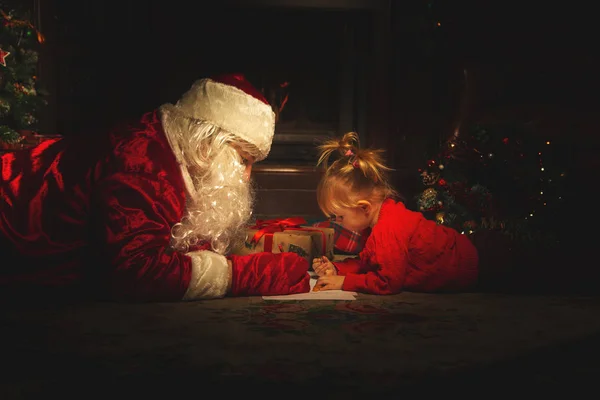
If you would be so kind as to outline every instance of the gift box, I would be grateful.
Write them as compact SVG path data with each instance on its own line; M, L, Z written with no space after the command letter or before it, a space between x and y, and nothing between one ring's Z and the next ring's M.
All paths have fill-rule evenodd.
M247 228L247 234L244 246L234 250L233 254L243 255L261 252L270 252L274 253L293 252L304 258L312 265L312 259L323 256L333 259L334 253L334 228L308 226L303 218L289 218L287 219L259 220L253 225Z

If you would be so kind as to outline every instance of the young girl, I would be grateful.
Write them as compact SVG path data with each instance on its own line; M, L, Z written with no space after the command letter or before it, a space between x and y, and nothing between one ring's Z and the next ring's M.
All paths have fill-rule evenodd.
M318 204L326 216L335 218L335 222L350 231L359 232L369 228L371 232L358 257L334 263L325 258L313 260L313 268L319 276L314 291L338 289L373 294L395 294L403 291L430 292L488 291L510 293L599 293L600 269L595 267L596 263L585 262L574 262L574 255L583 251L582 245L570 250L562 245L556 245L550 248L525 245L511 239L500 231L482 229L470 235L461 234L453 229L425 218L421 213L408 210L387 181L386 174L390 169L383 164L380 150L360 149L358 135L351 131L338 140L328 141L319 147L321 155L317 163L327 167L317 189ZM333 153L339 153L339 158L328 166L328 160Z
M421 213L408 210L388 182L385 175L390 169L383 164L380 150L360 149L358 135L351 131L338 140L329 141L319 146L320 156L318 163L326 166L326 171L317 189L318 204L326 216L335 216L335 222L349 230L358 232L371 227L371 233L358 257L332 263L326 259L314 259L313 268L319 277L314 290L325 290L340 289L372 294L395 294L403 291L424 292L460 291L470 289L476 284L478 275L478 253L471 241L465 236L452 229L426 219ZM333 152L338 152L341 157L328 166L328 161Z
M599 293L600 269L594 267L595 263L578 263L573 261L573 252L560 245L540 248L520 244L499 231L481 230L469 235L460 234L453 229L425 218L421 213L408 210L388 182L385 174L391 170L383 164L380 150L360 149L358 135L351 131L338 140L329 141L319 146L320 156L318 163L325 166L326 170L317 188L318 205L327 217L335 217L335 222L350 231L359 232L370 228L371 232L358 257L334 263L325 258L313 260L313 268L319 276L314 291L338 289L373 294L395 294L403 291L422 292L445 292L484 291L511 293ZM339 153L339 158L328 166L328 160L333 153ZM577 252L583 251L579 245Z

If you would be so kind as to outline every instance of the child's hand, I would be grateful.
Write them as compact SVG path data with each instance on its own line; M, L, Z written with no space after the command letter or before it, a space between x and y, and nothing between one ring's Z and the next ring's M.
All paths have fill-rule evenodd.
M312 266L313 269L318 276L333 275L337 275L337 271L334 265L329 261L327 257L323 256L322 257L313 259Z
M341 290L346 276L331 275L328 275L319 277L312 291L335 290Z

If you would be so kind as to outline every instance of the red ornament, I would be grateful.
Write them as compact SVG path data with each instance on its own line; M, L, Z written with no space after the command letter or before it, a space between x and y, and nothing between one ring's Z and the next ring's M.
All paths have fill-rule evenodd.
M467 229L473 229L477 228L477 222L473 220L469 220L469 221L464 222L463 227Z
M12 53L5 51L4 50L0 48L0 64L5 67L6 67L6 63L5 58Z

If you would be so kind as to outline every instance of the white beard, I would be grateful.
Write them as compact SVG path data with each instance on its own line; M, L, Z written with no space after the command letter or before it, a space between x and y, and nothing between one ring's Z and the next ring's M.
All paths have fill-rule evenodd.
M206 242L210 243L211 250L223 255L242 244L245 239L247 225L251 217L254 203L254 191L251 183L244 178L245 168L237 151L229 144L237 138L230 134L207 122L197 122L184 117L172 105L165 105L161 107L162 122L171 147L180 165L188 193L185 214L180 222L174 225L171 230L172 241L171 245L180 252L187 252L192 247Z
M247 225L252 215L254 200L254 191L251 183L244 178L245 166L240 163L240 158L236 150L227 145L214 159L209 172L203 176L194 174L193 170L189 171L194 183L195 192L189 194L186 213L181 222L173 227L172 232L174 241L173 246L180 251L187 251L190 246L194 246L202 242L210 242L212 250L220 254L226 254L232 249L242 244L245 239Z

